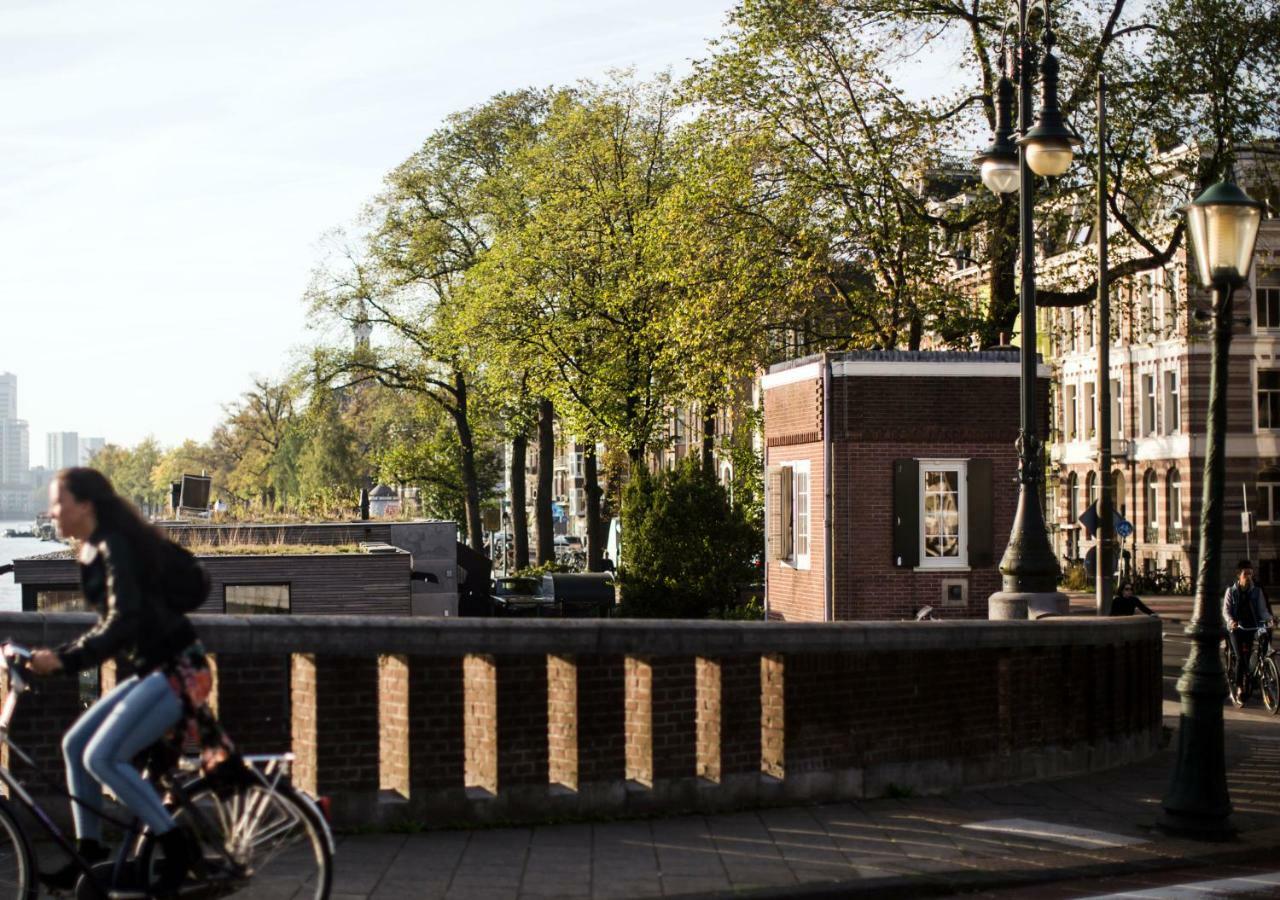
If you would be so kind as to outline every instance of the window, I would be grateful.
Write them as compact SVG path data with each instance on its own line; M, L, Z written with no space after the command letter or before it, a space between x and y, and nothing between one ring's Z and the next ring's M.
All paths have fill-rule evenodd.
M1079 534L1075 528L1078 522L1078 518L1081 512L1079 504L1079 483L1077 474L1073 472L1067 478L1067 512L1069 529L1068 533L1068 558L1075 559L1078 555L1077 543Z
M1177 371L1170 370L1164 373L1164 434L1176 434L1180 428L1180 403L1179 380Z
M1092 438L1096 435L1095 412L1096 408L1095 397L1095 386L1093 382L1084 382L1083 387L1083 395L1081 403L1083 418L1083 437Z
M1096 473L1091 470L1086 477L1086 502L1091 508L1098 500L1098 489Z
M1077 386L1068 384L1063 386L1063 430L1064 440L1069 441L1076 440L1078 436L1078 391Z
M1110 384L1111 410L1111 430L1113 437L1123 437L1124 433L1123 420L1122 383L1121 379L1112 379Z
M956 567L969 565L964 529L967 513L966 478L966 465L964 461L921 460L920 464L921 530L921 567Z
M1265 370L1261 369L1257 371L1258 381L1258 429L1280 429L1280 370Z
M1142 409L1141 435L1154 435L1157 427L1156 423L1157 411L1156 380L1154 374L1143 374L1141 378L1142 392L1141 397Z
M1156 475L1154 471L1148 470L1144 477L1144 504L1146 519L1146 526L1145 541L1150 542L1158 542L1158 484Z
M793 533L794 556L797 568L808 568L810 551L810 510L809 467L808 462L792 463Z
M290 584L254 584L224 585L224 612L231 615L286 614L291 612Z
M1169 333L1176 333L1178 324L1178 275L1176 269L1166 267L1163 271L1163 282L1165 302L1165 326Z
M1256 320L1258 329L1280 329L1280 269L1259 269L1257 276L1257 285L1255 290L1256 304Z
M1280 471L1272 469L1263 471L1258 477L1257 490L1258 497L1256 515L1259 524L1280 524Z
M1179 472L1175 469L1169 472L1167 477L1168 519L1168 541L1173 542L1178 542L1182 540L1182 498Z

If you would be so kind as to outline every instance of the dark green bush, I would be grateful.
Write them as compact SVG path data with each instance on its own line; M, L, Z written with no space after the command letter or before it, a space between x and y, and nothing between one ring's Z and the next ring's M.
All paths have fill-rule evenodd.
M624 492L622 513L623 565L621 573L621 616L651 618L707 618L737 607L740 588L756 579L752 560L762 549L761 533L748 520L742 509L732 506L723 487L691 459L655 476L637 468Z

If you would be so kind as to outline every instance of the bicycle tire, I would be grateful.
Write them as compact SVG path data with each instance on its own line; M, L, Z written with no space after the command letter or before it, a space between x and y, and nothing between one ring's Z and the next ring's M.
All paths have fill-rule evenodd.
M12 805L7 799L0 797L0 900L35 900L38 892L34 855L30 843L15 814Z
M327 900L332 886L334 853L327 836L327 828L313 804L303 799L289 783L279 783L272 792L257 784L229 791L215 791L200 779L183 789L187 799L173 810L175 821L195 834L204 850L205 869L211 883L222 882L215 895L250 900L283 896ZM149 833L141 838L137 854L143 872L153 872L159 844ZM257 808L254 830L237 837L235 824L242 819L245 811ZM239 868L233 873L229 855ZM192 806L200 811L199 816L191 813Z
M1266 656L1260 663L1259 670L1262 698L1265 707L1272 715L1276 715L1280 710L1280 673L1274 659L1270 656Z

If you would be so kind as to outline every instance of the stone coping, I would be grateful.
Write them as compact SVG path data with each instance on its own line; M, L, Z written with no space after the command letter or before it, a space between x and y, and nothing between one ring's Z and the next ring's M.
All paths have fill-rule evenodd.
M1077 616L1030 621L982 621L786 623L619 619L607 620L531 620L475 618L413 618L378 616L262 616L195 615L192 619L207 648L213 652L249 653L400 654L453 657L462 654L626 654L644 656L669 656L872 652L953 648L1099 646L1160 640L1160 621L1144 616L1105 618ZM91 613L0 613L0 636L35 645L59 644L79 635L97 620Z

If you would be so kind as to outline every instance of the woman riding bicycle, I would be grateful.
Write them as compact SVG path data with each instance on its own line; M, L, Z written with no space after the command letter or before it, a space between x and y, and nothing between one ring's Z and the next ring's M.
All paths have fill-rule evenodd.
M105 860L109 854L102 841L103 784L155 834L165 854L158 866L157 896L175 895L196 854L172 819L156 789L143 779L131 761L204 703L199 693L210 685L209 667L190 620L167 605L158 587L158 564L167 538L119 496L104 475L86 467L60 470L50 487L50 514L60 535L81 541L77 558L85 602L101 616L99 622L80 638L56 649L35 650L30 665L35 674L78 673L121 655L134 672L82 714L66 734L63 745L78 851L89 862ZM70 863L54 872L41 874L41 880L53 890L73 889L82 870Z

